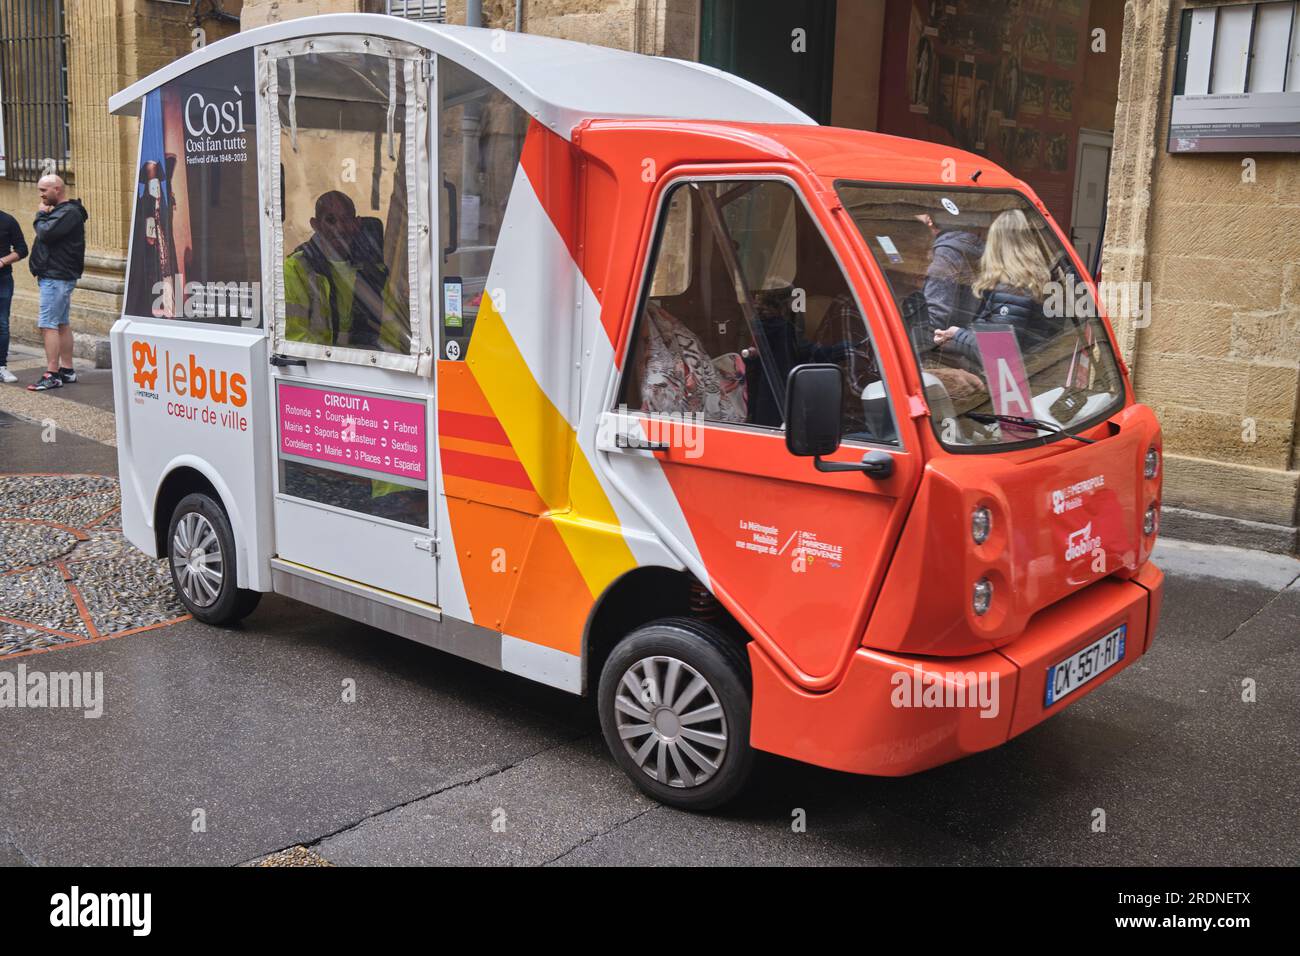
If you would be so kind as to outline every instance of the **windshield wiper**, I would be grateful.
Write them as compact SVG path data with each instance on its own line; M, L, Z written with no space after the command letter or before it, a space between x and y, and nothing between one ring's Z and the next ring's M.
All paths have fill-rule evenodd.
M1063 435L1086 444L1096 443L1095 439L1086 438L1070 432L1058 425L1044 420L1011 415L973 412L963 412L960 417L967 417L982 424L1003 423L1028 427Z

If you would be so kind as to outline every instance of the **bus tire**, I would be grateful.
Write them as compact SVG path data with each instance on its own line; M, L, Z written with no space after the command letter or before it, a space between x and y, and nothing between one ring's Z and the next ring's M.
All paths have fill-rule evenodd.
M658 801L681 809L701 811L716 808L736 797L746 785L754 765L754 752L749 743L751 708L750 673L745 649L713 626L689 618L665 618L636 629L613 648L601 671L597 701L603 736L616 761L643 792Z
M188 612L197 620L211 625L226 625L236 623L254 610L261 598L260 592L237 587L236 556L232 529L224 509L205 493L192 493L182 499L172 512L167 535L167 558L176 592Z

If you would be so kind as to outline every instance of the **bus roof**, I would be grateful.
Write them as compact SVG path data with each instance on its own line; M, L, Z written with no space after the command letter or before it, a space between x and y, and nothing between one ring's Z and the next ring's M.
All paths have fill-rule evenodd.
M152 90L198 66L234 52L265 44L307 37L346 34L383 37L422 47L456 62L502 91L541 123L568 140L574 127L585 120L604 118L663 118L816 125L814 120L784 100L746 80L701 64L639 54L553 38L488 29L422 23L380 14L333 14L287 20L233 35L188 54L110 97L109 108L114 115L139 115L139 101Z

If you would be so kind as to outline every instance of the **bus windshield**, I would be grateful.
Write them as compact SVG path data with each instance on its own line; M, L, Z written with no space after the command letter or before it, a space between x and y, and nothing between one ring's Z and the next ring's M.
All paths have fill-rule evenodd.
M1015 192L960 188L945 189L838 183L839 196L889 283L920 369L934 429L944 445L957 450L1049 441L1091 426L1116 410L1123 397L1123 381L1105 325L1099 318L1094 298L1057 235L1026 198Z

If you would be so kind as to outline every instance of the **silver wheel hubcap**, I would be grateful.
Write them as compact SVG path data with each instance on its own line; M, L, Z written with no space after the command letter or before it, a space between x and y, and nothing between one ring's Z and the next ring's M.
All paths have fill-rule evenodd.
M617 730L626 750L644 773L656 782L679 788L699 786L718 773L726 754L728 731L722 707L716 693L704 677L687 663L672 657L654 656L635 661L622 675L614 702Z
M224 561L219 539L210 521L199 512L187 512L178 523L172 541L172 562L178 584L185 597L198 607L208 607L214 603L221 591L224 578Z

